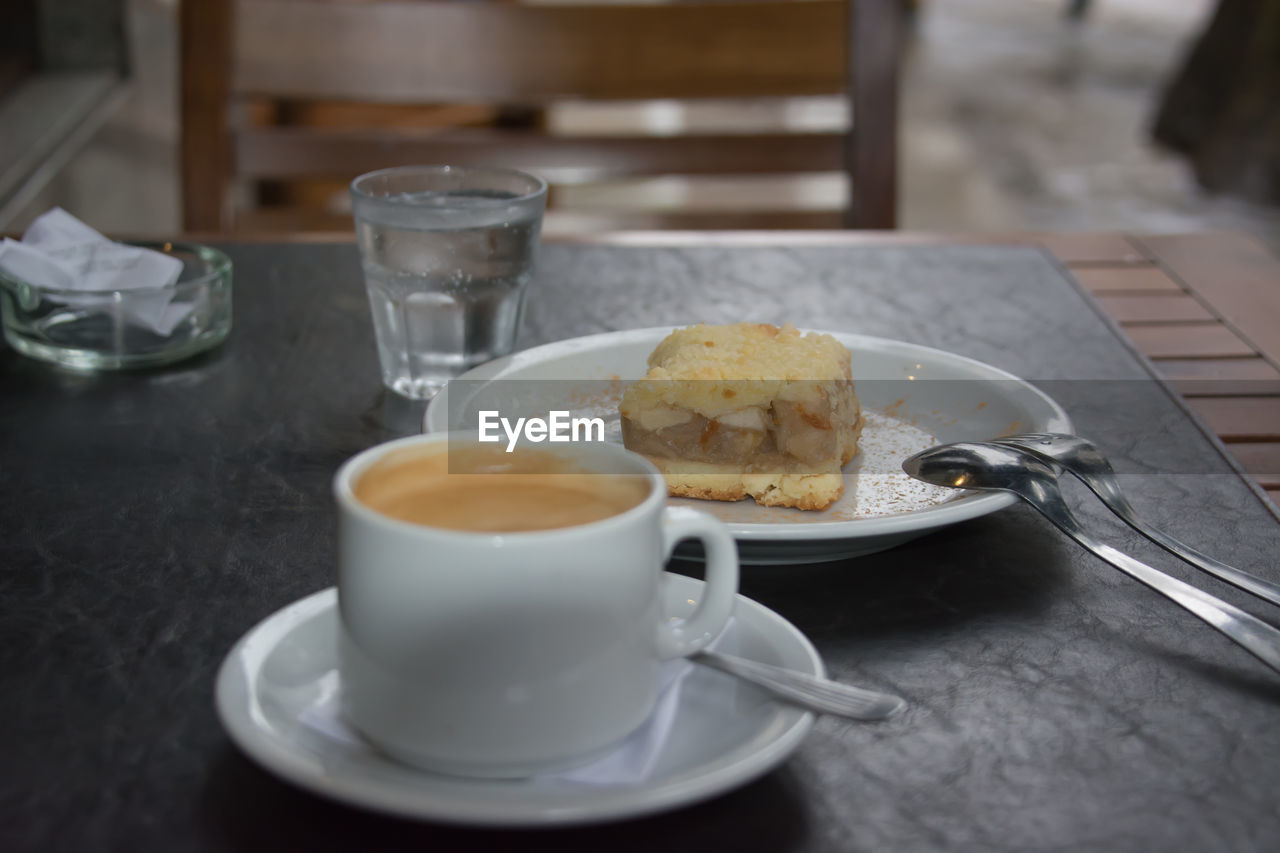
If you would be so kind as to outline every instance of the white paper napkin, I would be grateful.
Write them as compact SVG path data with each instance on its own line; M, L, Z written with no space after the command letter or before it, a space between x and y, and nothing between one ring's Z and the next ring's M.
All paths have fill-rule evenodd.
M659 668L659 691L653 712L642 726L625 739L617 748L590 763L563 771L538 774L530 782L572 783L596 786L631 786L643 784L652 776L680 714L691 708L701 715L721 711L726 715L732 709L735 695L730 677L682 659L662 662ZM298 720L313 733L342 746L347 751L365 752L371 755L376 753L345 720L341 712L338 673L334 669L321 677L316 692L319 698L300 713ZM730 621L709 648L732 654L737 652L737 635L734 620Z
M159 252L113 242L60 208L55 207L34 221L25 232L20 242L7 238L0 245L0 266L9 276L37 287L62 291L119 291L126 294L119 303L128 322L166 337L194 309L191 303L172 303L172 291L167 289L178 280L183 268L182 260ZM61 294L45 297L62 303L86 307L101 305L104 311L112 310L116 303L103 300L101 295L76 296Z

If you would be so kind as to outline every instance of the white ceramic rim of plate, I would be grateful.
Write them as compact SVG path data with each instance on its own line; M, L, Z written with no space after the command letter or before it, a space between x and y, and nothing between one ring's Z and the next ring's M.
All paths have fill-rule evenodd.
M428 791L384 781L348 777L322 764L319 758L293 746L288 736L278 732L258 705L257 672L247 673L242 662L251 643L260 666L283 637L327 609L337 609L337 587L329 587L287 605L259 622L238 640L220 666L215 687L215 706L222 725L237 746L263 768L317 795L381 813L465 826L519 827L584 825L652 814L699 802L740 787L774 769L792 754L814 725L814 714L778 701L775 716L759 732L775 729L766 743L724 764L733 751L668 780L614 788L549 788L541 791L543 800L515 807L509 800L495 805L473 794L488 784L509 786L518 783L460 779L423 774L446 788L453 784L466 789L450 798L433 799ZM825 676L825 666L809 639L787 619L761 604L738 593L735 612L739 618L739 630L754 630L761 636L790 644L790 651L806 663L799 671ZM679 600L695 596L704 584L700 580L667 572L663 595Z
M897 515L827 522L787 522L775 524L725 522L736 540L747 542L790 542L848 539L895 534L946 526L985 515L1016 503L1017 497L1009 493L986 492L966 495L945 503ZM897 354L919 361L929 360L968 371L974 378L1011 382L1024 394L1033 396L1053 414L1048 422L1032 425L1028 432L1071 432L1070 418L1056 401L1022 378L981 361L936 348L890 339L853 333L818 330L834 337L851 350ZM654 346L679 326L664 326L599 333L540 345L480 365L456 378L470 381L499 379L550 359L588 352L604 347L651 342ZM428 404L423 419L423 432L437 432L448 425L448 384Z

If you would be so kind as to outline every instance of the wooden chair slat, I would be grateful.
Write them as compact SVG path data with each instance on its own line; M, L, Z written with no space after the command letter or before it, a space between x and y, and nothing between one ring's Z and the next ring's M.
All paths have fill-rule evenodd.
M456 165L497 165L534 171L559 170L577 172L580 180L603 175L806 173L842 170L843 140L838 134L787 134L641 137L556 137L531 132L476 129L436 132L390 134L374 131L321 132L291 128L268 128L240 133L235 146L241 174L248 177L296 178L335 175L354 176L374 169L413 163L448 163Z
M544 225L544 233L551 235L567 233L584 234L593 231L626 229L634 231L704 229L711 223L716 227L737 230L803 229L808 230L839 229L843 227L843 213L835 210L708 210L704 211L616 210L550 212ZM312 207L260 207L243 212L236 220L237 233L263 239L272 233L323 232L333 236L352 235L353 223L350 215Z
M407 103L503 99L528 103L556 99L676 98L840 93L845 81L845 3L838 0L710 4L524 6L516 4L446 2L315 3L304 0L255 0L238 5L233 90L240 93Z
M696 229L718 228L736 231L772 231L781 229L828 230L844 228L844 213L836 210L689 210L667 211L644 210L618 211L591 211L569 211L553 215L550 223L553 231L578 231L582 230L673 231ZM579 227L572 227L576 219L583 224Z

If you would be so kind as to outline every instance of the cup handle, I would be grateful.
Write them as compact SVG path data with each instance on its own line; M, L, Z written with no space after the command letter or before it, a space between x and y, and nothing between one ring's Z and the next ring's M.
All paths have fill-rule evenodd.
M669 559L677 544L688 537L702 541L706 555L706 582L702 598L691 615L682 621L662 624L658 632L658 653L663 660L691 655L707 646L723 629L733 611L739 578L739 568L736 544L725 525L710 515L684 507L666 507L661 521L664 553L664 562Z

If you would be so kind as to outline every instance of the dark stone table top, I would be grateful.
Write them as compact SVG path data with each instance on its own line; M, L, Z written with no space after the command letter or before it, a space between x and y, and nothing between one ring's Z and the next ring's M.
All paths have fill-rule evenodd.
M901 693L912 703L907 714L875 726L822 717L798 752L779 769L735 792L663 815L596 827L527 833L456 829L377 816L313 797L260 770L233 747L214 715L215 670L235 640L271 611L333 582L330 478L341 460L378 441L417 431L422 408L381 390L367 307L353 245L228 245L235 267L235 327L221 349L166 370L93 376L63 372L0 350L0 850L485 849L553 845L565 850L1154 850L1280 850L1280 678L1192 617L1089 556L1020 505L886 552L841 563L745 569L741 591L785 615L810 636L835 676ZM937 346L987 361L1035 381L1066 406L1078 427L1115 457L1139 512L1208 553L1276 580L1280 524L1195 421L1067 276L1036 250L988 247L652 248L547 246L532 290L521 346L614 329L708 321L760 320L886 336ZM1160 553L1074 490L1071 502L1114 544L1274 621L1276 614Z

